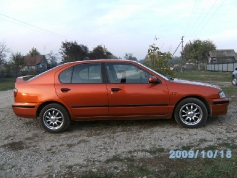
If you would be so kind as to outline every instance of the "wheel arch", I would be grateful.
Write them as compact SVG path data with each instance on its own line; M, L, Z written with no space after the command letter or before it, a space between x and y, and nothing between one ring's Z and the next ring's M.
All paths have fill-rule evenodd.
M211 107L207 100L204 98L200 96L194 95L189 95L191 96L187 96L180 99L175 105L172 116L174 117L175 108L176 108L179 103L185 99L190 98L194 98L198 99L203 102L207 109L208 113L209 117L210 116L212 112Z
M66 106L59 102L55 101L47 101L43 103L39 105L39 106L36 112L36 118L38 118L41 111L46 105L51 104L58 104L65 108L65 109L67 112L69 116L70 121L71 120L70 113L67 108Z

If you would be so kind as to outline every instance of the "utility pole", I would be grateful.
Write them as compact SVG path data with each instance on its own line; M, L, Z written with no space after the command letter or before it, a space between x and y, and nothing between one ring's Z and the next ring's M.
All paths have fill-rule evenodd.
M181 47L182 47L181 56L182 60L183 58L182 57L183 47L183 43L184 41L183 40L184 36L182 36L181 41L178 46L174 52L172 56L175 54L178 49L181 43L182 44Z

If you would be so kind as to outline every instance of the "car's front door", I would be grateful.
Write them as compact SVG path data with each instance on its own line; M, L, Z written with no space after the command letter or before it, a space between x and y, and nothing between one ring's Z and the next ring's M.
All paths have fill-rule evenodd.
M55 86L57 94L61 99L65 102L72 112L74 116L79 117L91 117L106 116L108 113L108 100L106 84L104 83L101 71L101 63L91 63L93 64L87 63L89 64L82 64L76 65L65 70L60 73L58 79L55 79Z
M135 116L144 115L163 116L167 115L168 111L168 107L169 99L167 87L165 83L153 84L149 83L148 81L151 74L142 69L137 66L132 64L122 63L106 63L106 69L109 80L109 83L107 84L109 103L109 114L117 116L131 116L131 115Z

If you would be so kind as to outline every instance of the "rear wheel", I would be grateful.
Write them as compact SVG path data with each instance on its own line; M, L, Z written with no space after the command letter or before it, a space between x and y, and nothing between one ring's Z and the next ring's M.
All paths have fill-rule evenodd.
M200 127L205 124L208 116L207 108L203 102L196 98L187 98L178 103L178 104L175 109L174 114L175 119L177 123L183 127L190 128L196 128Z
M40 112L40 122L42 126L45 130L49 132L56 133L62 132L68 128L70 124L70 119L67 110L62 106L58 104L54 103L53 103L45 106Z

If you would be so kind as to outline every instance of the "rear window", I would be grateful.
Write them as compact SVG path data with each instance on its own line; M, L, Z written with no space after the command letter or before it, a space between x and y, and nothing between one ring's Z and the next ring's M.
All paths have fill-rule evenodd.
M70 83L80 84L85 83L99 84L102 83L101 66L101 64L96 63L94 64L83 64L77 65L67 69L60 73L59 78L60 82L65 84Z
M59 79L61 83L65 83L66 84L67 83L71 83L72 74L73 68L72 66L71 68L69 68L60 73L59 78Z

